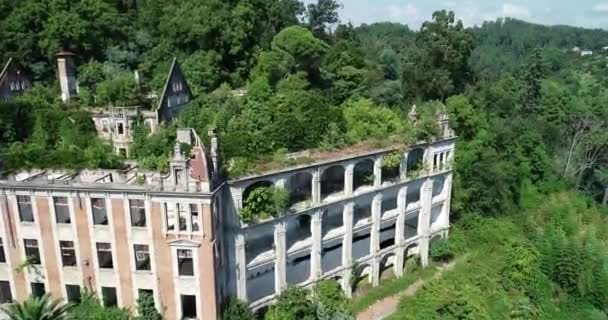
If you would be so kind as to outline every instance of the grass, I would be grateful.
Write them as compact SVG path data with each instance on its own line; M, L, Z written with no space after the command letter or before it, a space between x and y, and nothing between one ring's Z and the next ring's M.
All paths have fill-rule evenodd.
M416 270L407 274L400 278L394 278L386 280L376 287L368 287L363 284L364 293L353 298L350 302L350 310L355 314L359 313L378 301L390 296L397 294L405 290L419 279L425 280L431 278L438 270L432 265L426 268Z

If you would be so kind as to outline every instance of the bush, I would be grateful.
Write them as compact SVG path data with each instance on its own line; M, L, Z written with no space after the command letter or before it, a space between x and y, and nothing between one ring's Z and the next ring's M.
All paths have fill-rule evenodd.
M316 311L313 303L309 298L308 293L305 289L294 287L290 287L281 293L274 305L270 307L264 318L266 320L316 320Z
M254 320L256 319L254 315L245 303L239 300L235 299L231 299L228 303L223 312L222 319L225 320Z
M316 304L316 308L317 320L348 319L353 317L349 310L348 312L347 303L348 302L340 285L336 280L324 280L315 284L313 291L314 300Z
M147 293L142 293L144 294L140 294L137 300L137 308L138 316L134 319L139 320L162 320L163 318L161 314L157 311L153 297L153 296Z
M431 258L435 261L441 262L445 262L451 260L454 255L450 244L448 240L443 239L434 242L431 244L431 248L430 252Z
M283 188L279 188L272 186L268 187L260 187L255 189L248 195L243 208L240 211L240 215L243 222L250 223L260 219L264 219L272 217L276 217L285 209L289 206L289 193Z

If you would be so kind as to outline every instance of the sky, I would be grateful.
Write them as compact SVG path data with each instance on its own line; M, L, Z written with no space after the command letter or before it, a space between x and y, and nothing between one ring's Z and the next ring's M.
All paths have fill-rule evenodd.
M340 13L342 22L351 22L356 25L384 21L398 22L409 25L411 28L418 29L423 22L430 19L434 10L445 9L453 10L466 26L480 25L484 20L494 20L500 17L512 17L532 22L550 25L560 24L594 28L608 29L608 0L601 1L593 0L511 0L505 1L497 0L346 0L341 0L343 7Z

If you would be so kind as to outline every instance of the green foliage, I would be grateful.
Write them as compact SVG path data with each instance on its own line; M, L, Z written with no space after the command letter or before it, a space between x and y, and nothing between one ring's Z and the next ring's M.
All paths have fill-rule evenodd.
M150 134L150 129L144 125L142 121L136 121L133 130L133 138L134 142L131 147L130 152L130 157L137 159L140 166L145 169L159 170L162 172L167 172L169 165L169 161L172 155L174 147L176 135L176 129L174 126L168 127L158 127L156 133Z
M400 166L404 158L404 152L400 150L397 150L383 156L382 159L382 165L383 169L390 170L392 170L400 168Z
M294 287L290 287L283 291L277 300L275 304L270 307L264 318L266 320L316 320L316 312L314 304L310 299L308 293L305 289Z
M404 134L406 131L406 125L397 113L390 109L382 106L375 106L371 100L364 99L353 101L349 101L344 107L344 115L346 130L346 138L350 143L354 143L372 138L382 139L392 135Z
M240 212L241 220L246 223L250 223L262 219L279 216L289 205L289 195L287 190L273 186L267 187L258 187L251 191L244 200L244 205Z
M450 241L441 239L443 240L438 240L433 242L430 247L430 254L431 258L435 261L441 262L445 262L451 260L454 256L451 246Z
M348 309L348 303L340 284L334 280L324 280L315 284L313 291L313 300L316 305L317 313L317 320L323 320L338 319L345 320L354 318Z
M239 300L231 299L228 303L223 312L222 317L223 320L254 320L256 319L254 315L248 307L247 304Z
M126 310L120 309L113 307L104 307L94 294L87 292L82 292L81 301L70 310L70 317L75 319L92 320L128 320L131 318L129 312Z
M152 295L145 293L140 294L137 300L137 317L135 317L135 320L162 320L163 318L161 314L157 310L155 306L154 299Z
M65 320L70 319L69 311L74 307L72 304L64 304L61 299L52 299L50 295L47 294L40 297L30 297L21 303L15 302L3 307L2 310L11 320Z

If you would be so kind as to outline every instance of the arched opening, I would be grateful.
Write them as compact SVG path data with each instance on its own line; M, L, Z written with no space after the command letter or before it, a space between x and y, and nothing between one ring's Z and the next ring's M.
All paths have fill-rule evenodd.
M356 296L365 292L367 288L371 288L371 284L369 281L369 275L371 271L371 266L364 264L365 265L358 266L355 270L352 289Z
M353 225L356 227L369 223L371 223L372 209L371 200L365 201L365 199L361 199L361 201L358 201L355 205L353 215Z
M299 284L308 280L310 276L311 262L311 256L309 251L304 255L300 255L292 257L288 257L287 262L287 266L286 275L288 284L293 285Z
M404 236L406 240L416 237L418 234L418 229L419 211L415 212L407 215L405 219L404 226Z
M300 172L289 177L288 181L287 186L289 193L289 197L292 207L303 208L309 207L312 203L312 174L308 172Z
M388 254L381 259L379 267L380 273L380 281L390 279L395 277L394 271L393 267L395 262L395 255L393 254Z
M332 243L327 243L323 244L321 263L322 269L323 274L327 273L341 266L342 264L342 241L332 241Z
M344 193L344 173L345 171L343 167L339 165L335 165L324 170L321 179L321 196L323 200L325 200L330 197L338 196Z
M420 148L412 149L408 154L407 161L407 176L413 178L417 178L420 174L424 166L423 164L424 156L424 149Z
M404 252L404 263L403 267L404 273L405 274L412 272L420 268L420 261L418 253L418 248L417 244L412 244L406 248Z
M353 234L353 238L352 251L353 260L356 261L360 259L369 255L370 253L370 230L364 230L357 233Z
M367 159L357 163L354 168L353 177L353 190L355 191L362 187L372 187L374 182L374 163L371 159Z
M248 198L252 191L262 187L270 187L274 185L274 183L270 181L259 181L250 185L244 190L243 195L243 205L246 206Z
M445 176L438 176L433 179L433 197L435 197L443 193L445 182L446 179Z
M247 297L249 302L254 302L271 295L275 294L275 271L274 264L269 264L269 266L263 270L257 271L249 276L247 280Z
M388 183L394 183L399 181L401 174L400 174L404 156L402 151L398 150L387 154L384 154L382 158L382 173L381 175L383 184Z
M343 206L332 206L327 210L323 213L323 217L322 232L323 239L330 238L338 235L342 233L342 228L344 224L343 215Z
M421 195L421 191L422 183L421 179L410 184L407 189L406 199L408 206L413 203L418 203L416 202L420 201Z
M379 248L381 251L388 248L393 246L396 242L395 240L396 230L396 221L393 220L393 222L387 225L381 227L380 232L380 248Z
M292 250L295 246L296 247L304 246L312 242L311 223L311 215L304 214L299 216L291 217L287 220L286 232L287 238L287 242L288 250Z
M271 257L274 250L274 225L267 223L269 224L261 224L247 230L245 248L247 264L248 264L255 260L260 261Z
M387 217L392 213L398 213L395 211L398 207L397 198L397 194L394 190L393 192L387 191L382 199L381 208L381 214L383 218L383 219Z
M431 230L442 227L441 226L441 215L443 211L443 204L440 204L433 207L432 206L431 213Z

